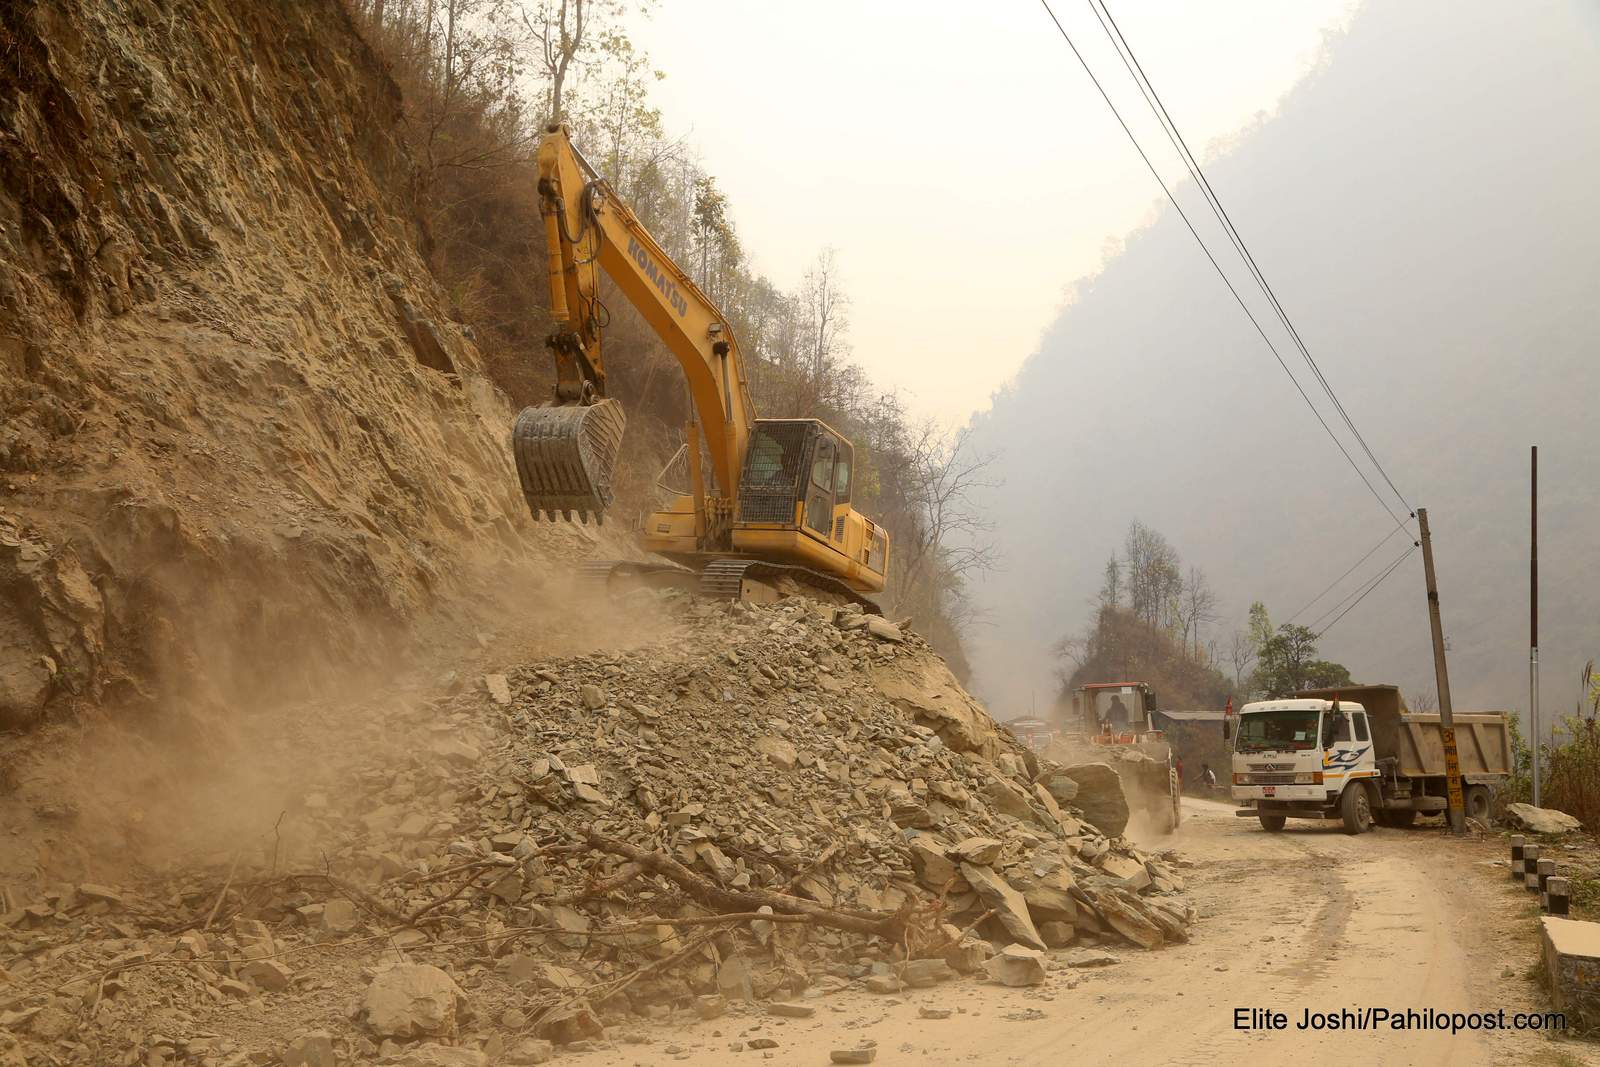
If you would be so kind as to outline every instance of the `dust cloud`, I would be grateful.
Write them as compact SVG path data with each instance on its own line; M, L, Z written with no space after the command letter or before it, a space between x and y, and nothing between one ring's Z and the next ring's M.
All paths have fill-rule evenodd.
M19 737L0 738L0 820L14 832L0 855L0 880L116 883L134 870L200 866L276 871L322 865L318 852L329 843L311 833L305 809L335 807L356 786L351 768L384 751L398 768L442 739L472 743L448 714L453 698L484 687L484 676L544 659L632 648L662 639L680 625L655 596L601 591L570 575L546 578L526 568L495 562L483 564L467 584L478 593L424 619L407 639L375 632L361 643L369 655L336 670L320 656L250 645L240 633L212 633L203 649L190 648L152 673L158 691L126 702L79 708L76 717ZM349 623L378 631L393 625L382 617ZM280 688L259 683L273 678L293 680Z

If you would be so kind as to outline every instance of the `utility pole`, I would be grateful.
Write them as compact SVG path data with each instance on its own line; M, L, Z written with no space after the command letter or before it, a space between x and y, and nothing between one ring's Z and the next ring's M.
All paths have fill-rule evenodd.
M1453 834L1465 833L1463 794L1458 753L1453 722L1453 715L1439 602L1427 511L1419 508L1417 514L1420 530L1431 633L1434 652L1441 730L1446 766L1448 790L1448 819Z
M1532 804L1537 807L1541 806L1541 781L1539 713L1538 580L1537 547L1538 534L1537 487L1537 446L1531 446L1531 531L1530 554L1530 740L1532 759Z

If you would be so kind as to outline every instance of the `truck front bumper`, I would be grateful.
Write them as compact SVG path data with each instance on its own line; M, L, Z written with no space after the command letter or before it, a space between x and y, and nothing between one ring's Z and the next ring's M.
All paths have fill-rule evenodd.
M1320 785L1232 786L1232 797L1243 805L1273 802L1309 802L1326 803L1338 797L1338 789L1330 789L1325 783Z

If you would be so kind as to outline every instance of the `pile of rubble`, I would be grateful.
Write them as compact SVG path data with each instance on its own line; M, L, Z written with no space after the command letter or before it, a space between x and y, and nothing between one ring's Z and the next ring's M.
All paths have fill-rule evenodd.
M878 617L794 597L769 606L711 603L672 593L639 593L682 616L674 636L650 647L517 667L365 728L356 765L328 771L290 801L255 869L236 852L207 878L152 875L137 885L61 887L32 900L0 900L0 1027L22 1036L9 1050L0 1036L0 1063L309 1064L381 1061L416 1065L542 1062L555 1049L639 1036L638 1017L708 1016L769 1000L768 1011L811 1011L795 1000L855 986L884 993L972 974L1014 986L1044 983L1052 970L1126 942L1149 950L1185 938L1192 918L1175 857L1148 854L1091 822L1075 804L1116 787L1110 767L1042 765L991 720L919 637Z

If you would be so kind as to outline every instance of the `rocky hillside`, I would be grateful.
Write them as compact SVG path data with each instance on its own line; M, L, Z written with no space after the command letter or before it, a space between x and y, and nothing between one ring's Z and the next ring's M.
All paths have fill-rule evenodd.
M82 2L8 4L0 33L0 443L0 729L34 722L50 705L89 695L142 704L182 689L235 702L301 688L325 665L379 660L394 650L403 628L496 561L580 552L584 535L527 523L504 442L510 414L484 375L469 331L447 319L421 254L429 234L412 212L399 95L337 3L253 2Z
M1119 832L1127 819L1055 766L1039 766L970 699L920 637L859 613L793 597L770 606L711 603L671 593L636 592L621 605L632 626L661 632L638 648L522 662L463 681L453 694L275 725L230 768L209 768L233 783L235 825L205 829L199 811L101 823L89 848L40 848L43 867L0 891L0 1064L406 1064L420 1066L542 1063L556 1049L589 1050L660 1041L643 1024L727 1014L753 1050L779 1046L771 1021L810 1016L845 989L891 994L967 975L1071 998L1079 967L1115 960L1114 952L1184 940L1192 918L1175 858L1143 853ZM165 836L189 850L174 864L158 845Z

